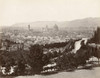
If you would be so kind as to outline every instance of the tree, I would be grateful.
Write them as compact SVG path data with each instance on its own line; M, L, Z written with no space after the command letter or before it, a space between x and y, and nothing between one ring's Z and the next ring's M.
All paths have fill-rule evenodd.
M100 26L99 28L98 26L96 31L94 31L94 34L92 38L91 37L91 41L98 44L99 42L100 44Z
M37 44L36 45L32 45L30 48L30 56L31 60L30 61L30 65L32 68L33 73L36 74L40 73L42 71L43 65L43 59L42 61L43 54L43 50L42 46L41 46Z

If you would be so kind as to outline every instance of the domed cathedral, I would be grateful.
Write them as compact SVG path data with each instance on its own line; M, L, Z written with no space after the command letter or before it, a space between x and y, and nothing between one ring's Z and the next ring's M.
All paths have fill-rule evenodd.
M59 31L58 25L56 23L53 27L54 31Z

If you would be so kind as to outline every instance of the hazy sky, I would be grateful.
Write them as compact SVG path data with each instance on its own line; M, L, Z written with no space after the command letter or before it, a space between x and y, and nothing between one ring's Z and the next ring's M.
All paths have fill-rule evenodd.
M67 21L71 20L84 18L89 17L100 17L100 0L0 0L0 25L11 25L15 23L24 22L42 21Z

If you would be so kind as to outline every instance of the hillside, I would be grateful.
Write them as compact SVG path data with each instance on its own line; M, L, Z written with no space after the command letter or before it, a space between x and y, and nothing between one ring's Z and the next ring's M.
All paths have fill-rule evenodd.
M30 25L32 29L40 29L38 28L42 29L41 28L46 26L47 24L49 28L53 27L56 23L59 27L60 28L64 29L67 28L79 28L90 27L88 28L93 27L100 26L100 18L86 18L84 19L80 19L69 21L64 21L60 22L54 21L39 21L27 23L17 23L11 26L12 27L16 28L17 27L21 28L20 27L27 29L27 26Z

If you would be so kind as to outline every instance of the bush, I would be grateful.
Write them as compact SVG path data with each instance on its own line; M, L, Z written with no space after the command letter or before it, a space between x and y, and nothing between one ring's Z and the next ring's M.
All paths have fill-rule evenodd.
M59 70L65 70L72 69L77 67L75 57L74 59L74 54L72 53L65 53L57 59L57 66Z

